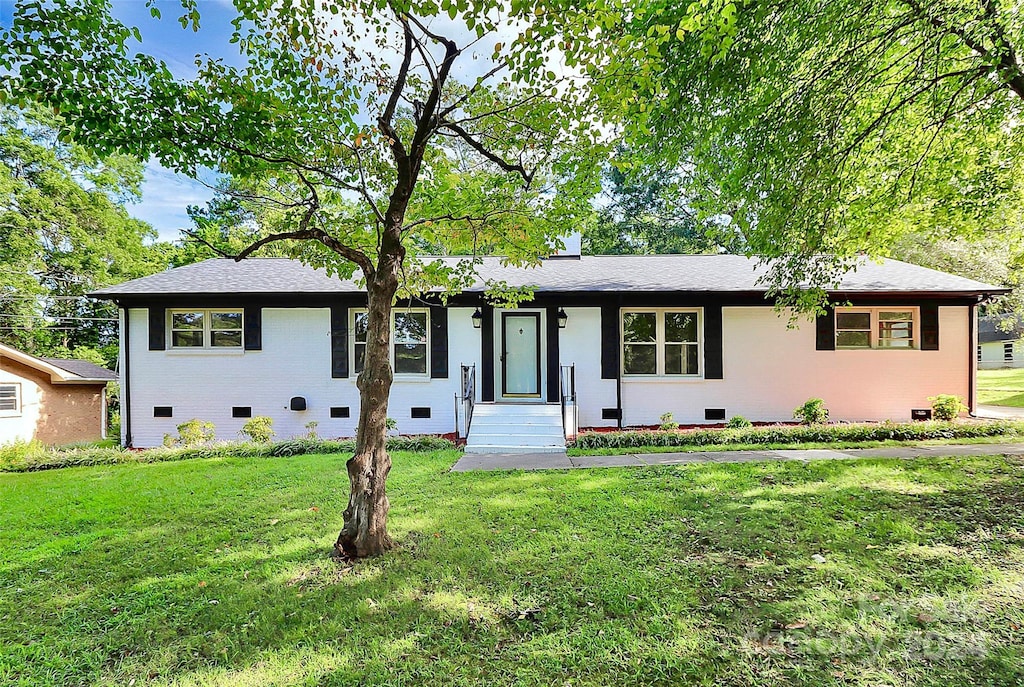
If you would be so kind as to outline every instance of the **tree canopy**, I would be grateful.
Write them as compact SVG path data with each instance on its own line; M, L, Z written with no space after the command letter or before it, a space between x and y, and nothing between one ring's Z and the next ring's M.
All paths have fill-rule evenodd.
M66 132L64 121L39 107L27 110L5 107L0 108L0 340L37 355L88 357L97 361L96 350L106 365L113 365L117 358L117 309L112 304L94 301L83 296L91 290L159 271L167 264L163 255L169 246L155 244L156 235L150 226L129 216L123 203L139 197L143 166L136 160L120 154L97 156L81 145L60 141Z
M827 283L860 254L888 256L904 236L925 230L936 237L1019 229L1016 219L1022 200L1024 77L1020 60L1024 21L1016 3L997 0L798 0L781 4L756 0L697 0L681 3L641 3L592 0L571 26L576 39L566 41L569 61L586 71L604 108L620 121L623 138L645 158L676 167L686 180L687 195L699 217L726 219L743 235L747 252L779 259L774 275L777 284Z

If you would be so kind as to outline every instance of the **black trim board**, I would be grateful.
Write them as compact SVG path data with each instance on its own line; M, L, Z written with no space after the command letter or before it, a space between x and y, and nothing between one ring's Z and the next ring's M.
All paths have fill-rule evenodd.
M547 382L547 401L551 403L559 402L560 388L560 351L559 347L560 329L558 325L558 307L549 305L546 309L546 324Z
M919 309L920 315L920 334L921 338L920 345L920 350L939 350L939 328L938 305L934 303L927 303L921 305ZM973 312L973 308L969 308L969 312Z
M758 291L688 291L684 292L632 291L536 291L533 299L522 303L521 307L599 307L615 303L619 306L676 307L705 307L709 305L734 306L774 306L777 302ZM256 293L218 294L200 293L124 295L104 298L124 307L250 307L315 308L342 305L349 307L367 307L366 293L340 292L335 294L315 293ZM944 305L975 305L986 295L972 292L944 292L908 291L904 292L836 292L828 294L831 303L869 306L894 304L913 305L934 302ZM473 292L451 295L446 302L449 307L476 307L486 304L485 294ZM442 305L439 295L427 294L414 302L404 299L398 301L396 307L422 307L423 302Z
M835 341L835 311L833 307L828 307L825 312L817 315L815 324L816 330L816 350L835 350L836 346Z

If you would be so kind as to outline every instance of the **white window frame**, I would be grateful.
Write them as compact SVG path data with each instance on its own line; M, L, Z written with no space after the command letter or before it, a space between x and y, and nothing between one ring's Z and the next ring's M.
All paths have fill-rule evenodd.
M1014 342L1003 342L1003 362L1013 362L1015 355Z
M619 339L620 374L623 379L638 379L689 380L704 378L704 347L703 308L695 307L672 307L662 308L624 307L619 310ZM691 313L697 316L696 344L697 348L697 373L666 374L665 345L678 342L666 342L665 315L670 313ZM629 313L652 313L656 315L656 332L654 345L656 349L656 370L655 374L635 373L627 373L625 369L625 348L627 344L625 337L624 316Z
M852 306L835 308L836 317L834 331L835 346L837 350L921 350L921 333L920 310L919 306L907 306L894 305L890 306L882 306L860 307ZM901 347L879 346L879 326L880 320L878 315L883 312L911 312L913 317L912 326L912 345L907 347ZM838 315L845 313L870 314L869 346L843 346L838 343L838 336L841 331L838 325ZM859 330L841 330L844 331L861 331Z
M431 374L431 321L429 308L392 308L390 316L390 329L389 360L394 376L403 379L429 379ZM425 371L421 373L417 372L397 372L395 366L395 347L397 343L395 332L395 315L406 313L421 313L425 315L425 336L423 344L426 350ZM356 346L366 346L365 342L356 342L356 317L369 311L365 308L354 308L350 310L349 325L349 355L350 369L354 375L360 374L362 370L357 370L356 361Z
M167 350L182 351L243 351L245 344L245 313L243 308L176 308L167 310ZM203 317L203 346L174 346L174 335L173 316L182 313L201 313ZM213 315L224 313L237 314L241 315L241 324L238 329L220 330L212 330ZM240 335L240 343L236 346L212 346L212 331L238 331Z
M15 407L12 409L0 409L0 417L18 417L23 414L22 391L22 384L19 382L0 382L0 388L9 387L14 388L14 401Z

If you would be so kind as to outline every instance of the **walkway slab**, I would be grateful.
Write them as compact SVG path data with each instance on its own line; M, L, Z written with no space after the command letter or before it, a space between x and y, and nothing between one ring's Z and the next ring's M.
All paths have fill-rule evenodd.
M612 467L641 466L646 464L636 455L630 454L625 454L621 455L575 456L569 458L573 466L577 468Z
M909 446L838 450L824 449L747 451L653 453L649 454L628 454L605 456L568 456L564 453L498 454L466 454L453 466L452 471L536 470L609 467L633 467L649 465L672 465L702 463L728 463L791 460L835 460L865 458L896 458L947 457L981 455L1024 455L1024 443L1002 443L996 444Z
M813 460L836 459L848 459L852 456L847 453L835 450L825 449L797 449L793 450L777 450L769 452L769 455L785 460Z
M504 470L568 469L574 467L567 455L563 453L526 453L504 454L466 454L450 469L455 472L461 472L477 470L491 471Z

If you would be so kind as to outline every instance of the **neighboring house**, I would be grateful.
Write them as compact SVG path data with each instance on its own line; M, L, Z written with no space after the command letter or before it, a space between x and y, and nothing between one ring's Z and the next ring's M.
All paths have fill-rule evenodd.
M1016 321L1014 326L1010 331L1005 331L999 326L1004 317L997 315L979 317L979 333L977 351L977 357L978 367L982 369L1005 368L1017 368L1024 367L1024 322Z
M0 343L0 445L17 441L37 440L47 444L63 444L101 440L106 437L106 385L117 379L116 373L86 361L36 357Z
M510 310L487 304L481 284L442 303L436 298L401 303L394 309L392 355L395 372L389 411L401 433L465 433L464 389L471 386L476 408L468 446L482 451L525 445L532 426L552 421L561 427L556 403L574 387L569 366L574 366L576 407L566 424L593 427L656 425L665 411L684 424L716 423L738 414L755 421L791 421L794 408L813 396L824 398L834 420L910 420L912 410L929 408L928 396L954 393L974 404L976 305L1005 289L897 261L867 262L844 278L832 298L849 304L793 329L787 312L776 312L760 279L765 270L749 259L734 255L576 256L551 257L535 268L506 267L498 258L484 258L479 270L484 279L537 287L532 300ZM170 270L94 293L120 305L123 440L134 447L156 446L182 422L195 417L215 423L219 439L233 439L249 416L269 415L280 438L304 434L311 420L323 436L353 436L356 430L359 400L355 382L365 350L365 294L354 281L338 279L289 259L262 258L239 261L216 259Z

